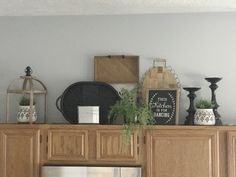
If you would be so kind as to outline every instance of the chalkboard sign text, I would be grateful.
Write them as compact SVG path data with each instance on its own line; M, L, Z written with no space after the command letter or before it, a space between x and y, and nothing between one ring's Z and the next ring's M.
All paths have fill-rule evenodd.
M156 121L156 124L163 125L167 125L176 124L178 120L177 121L178 117L178 90L176 89L168 90L154 89L156 90L149 90L148 93L148 102L151 107L152 111L153 111L153 115Z

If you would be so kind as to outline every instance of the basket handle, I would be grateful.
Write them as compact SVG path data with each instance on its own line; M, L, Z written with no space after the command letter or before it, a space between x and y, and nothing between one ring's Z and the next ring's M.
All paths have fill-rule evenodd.
M61 102L62 95L60 96L56 99L56 106L58 110L62 113L62 111L59 105L60 100Z
M154 59L153 62L153 67L157 67L159 65L157 64L156 66L156 63L162 63L164 68L166 68L166 59L160 58L156 58L158 59Z

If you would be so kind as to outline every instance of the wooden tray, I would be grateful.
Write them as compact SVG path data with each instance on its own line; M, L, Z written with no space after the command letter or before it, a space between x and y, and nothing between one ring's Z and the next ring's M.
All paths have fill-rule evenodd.
M94 59L94 73L95 81L100 81L110 83L137 83L139 80L139 56L127 56L121 55L119 56L95 56Z

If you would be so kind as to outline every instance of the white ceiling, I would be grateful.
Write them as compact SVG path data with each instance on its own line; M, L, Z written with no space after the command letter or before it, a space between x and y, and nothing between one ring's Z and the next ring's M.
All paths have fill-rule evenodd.
M82 15L117 14L142 14L165 13L176 13L199 12L229 12L236 11L236 0L0 0L0 16L21 16L25 15L29 16L46 15Z

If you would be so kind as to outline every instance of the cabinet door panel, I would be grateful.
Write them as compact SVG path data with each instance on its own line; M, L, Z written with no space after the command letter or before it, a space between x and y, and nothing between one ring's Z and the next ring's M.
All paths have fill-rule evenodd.
M148 177L218 177L219 174L218 169L218 135L216 131L182 130L174 131L176 130L158 130L152 133L147 133L147 159Z
M70 161L70 160L74 161L79 160L88 160L88 131L86 130L63 130L59 129L61 130L49 130L48 133L48 160L65 160Z
M236 177L236 132L229 132L228 135L228 171L229 177Z
M2 142L3 136L3 134L0 130L0 177L4 176L3 175L4 168L3 170L4 166L4 163L1 162L3 162L4 154L3 149L4 151L3 146L3 140Z
M2 166L1 173L0 171L1 177L37 177L39 172L38 170L39 162L39 132L38 130L26 129L15 129L13 130L5 130L1 133L2 145L2 152L1 152L3 155L1 160Z
M97 160L104 161L125 161L123 162L132 161L138 161L138 137L136 132L131 135L130 140L130 144L126 144L123 142L122 135L122 130L98 130L97 133Z

